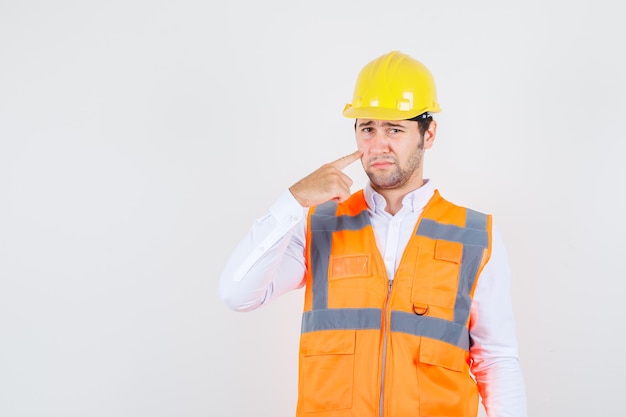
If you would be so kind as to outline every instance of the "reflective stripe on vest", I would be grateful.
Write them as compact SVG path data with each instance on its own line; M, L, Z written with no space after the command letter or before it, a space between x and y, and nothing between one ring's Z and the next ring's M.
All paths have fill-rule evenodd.
M421 220L416 232L417 236L463 244L459 282L454 309L454 320L450 321L435 317L424 316L402 311L391 311L391 331L426 337L442 341L468 351L470 346L469 332L466 326L469 317L471 304L471 295L484 249L488 247L487 216L466 208L466 219L464 227L440 223L427 218ZM344 215L336 216L337 202L328 202L317 207L311 216L310 225L312 239L315 243L311 248L312 292L312 310L304 312L302 320L302 333L324 330L369 329L381 329L382 310L377 308L328 309L328 272L332 238L334 232L346 230L360 230L370 225L369 215L366 208L354 216Z
M354 217L346 215L340 216L335 215L337 203L330 201L319 206L311 217L311 233L315 242L315 246L311 249L311 258L313 274L313 303L312 310L318 310L327 309L328 281L327 283L328 266L331 250L332 233L337 231L346 230L359 230L371 224L366 209Z

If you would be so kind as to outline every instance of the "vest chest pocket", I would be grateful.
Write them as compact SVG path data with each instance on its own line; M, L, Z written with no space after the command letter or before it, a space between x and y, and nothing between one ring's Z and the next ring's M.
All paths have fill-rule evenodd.
M300 398L304 412L312 412L348 409L352 407L354 375L354 361L356 330L326 330L303 334L301 342Z
M355 255L333 256L330 257L329 265L330 275L329 273L330 280L349 278L368 277L372 275L372 268L369 254L353 254Z
M442 240L436 240L434 247L432 251L420 251L417 258L416 271L412 291L412 302L428 305L433 305L450 309L454 308L458 286L461 262L463 251L463 245L459 243Z

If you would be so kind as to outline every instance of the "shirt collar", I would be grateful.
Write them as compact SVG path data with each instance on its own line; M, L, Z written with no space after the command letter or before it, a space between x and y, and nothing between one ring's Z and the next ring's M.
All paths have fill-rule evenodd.
M402 202L404 207L408 207L412 212L421 211L432 197L435 190L433 181L424 178L424 184L419 188L405 195ZM369 209L373 211L384 211L387 203L383 196L374 190L370 182L368 182L364 189L364 195Z

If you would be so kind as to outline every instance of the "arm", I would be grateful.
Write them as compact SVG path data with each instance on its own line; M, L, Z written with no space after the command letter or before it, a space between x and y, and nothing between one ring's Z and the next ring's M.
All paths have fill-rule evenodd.
M304 207L310 207L331 200L343 201L349 198L352 180L340 170L360 158L362 152L358 150L333 162L324 165L292 186L272 207L267 215L257 220L250 231L234 250L227 262L219 283L219 296L232 310L243 311L252 310L293 289L301 287L304 283L305 261L305 237L306 219Z
M304 254L306 221L305 210L287 190L272 207L266 215L255 222L249 232L239 243L227 261L219 282L219 296L229 308L238 311L250 311L289 291L302 286L305 268Z
M471 309L470 333L473 344L470 350L472 361L472 372L476 378L484 407L489 417L526 417L526 400L525 387L518 354L514 320L510 290L511 274L505 248L498 230L494 225L492 252L491 256L480 275Z

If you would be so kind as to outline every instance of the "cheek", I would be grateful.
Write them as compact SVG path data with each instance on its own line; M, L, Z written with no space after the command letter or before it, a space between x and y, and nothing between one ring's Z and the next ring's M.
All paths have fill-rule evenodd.
M418 149L418 144L416 143L398 142L390 146L390 150L394 153L399 156L402 155L407 155L412 153Z
M369 151L370 146L369 146L368 142L362 140L358 140L357 138L356 143L357 147L364 155L368 153Z

